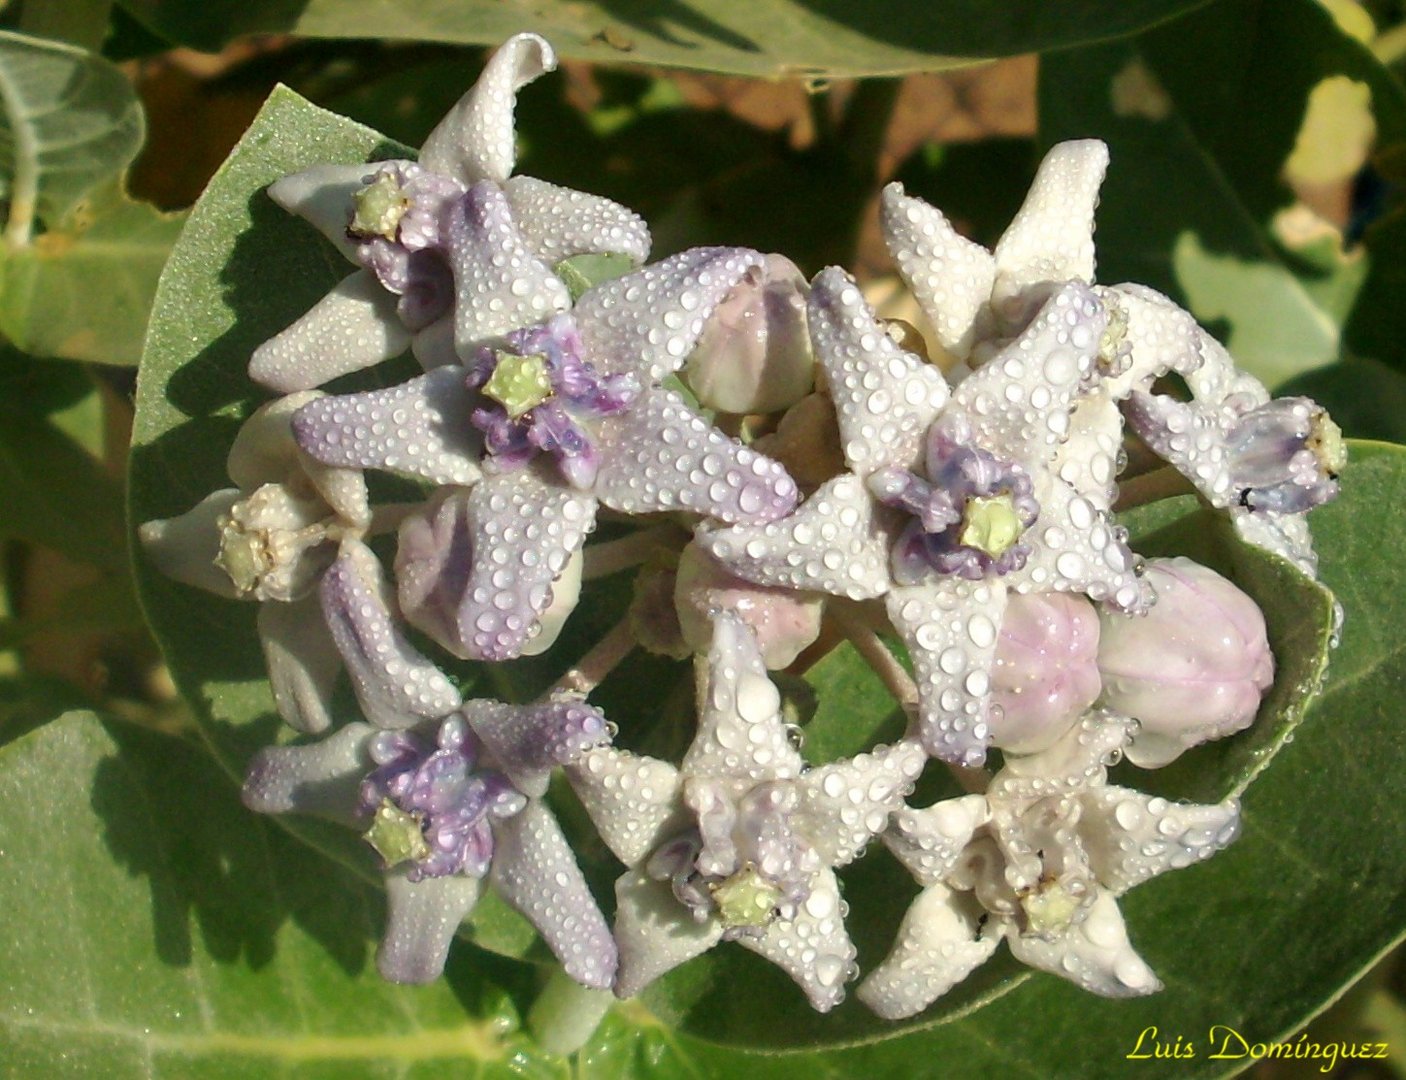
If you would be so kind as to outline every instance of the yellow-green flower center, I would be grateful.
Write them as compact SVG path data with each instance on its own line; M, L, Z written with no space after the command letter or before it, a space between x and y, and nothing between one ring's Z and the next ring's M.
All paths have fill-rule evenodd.
M252 593L272 567L272 561L268 549L267 538L260 532L246 531L238 522L227 520L221 524L220 547L215 562L229 577L241 594Z
M779 888L762 877L755 867L749 864L710 889L720 918L727 929L768 926L773 920L782 894Z
M1067 930L1083 905L1080 899L1055 881L1048 881L1023 896L1020 900L1026 916L1028 933L1043 937L1059 935Z
M524 356L499 351L493 373L482 388L482 393L503 405L510 419L517 419L545 401L553 394L549 376L546 357L537 354Z
M381 236L390 241L395 240L399 223L409 208L409 201L394 176L388 172L383 172L370 184L358 192L354 198L354 212L349 228L352 233L364 236Z
M967 499L959 542L966 546L975 548L997 559L1016 543L1025 528L1015 508L1012 496L1007 491L996 495L987 497L978 496Z
M424 837L420 821L413 815L401 809L388 799L384 799L377 808L371 825L364 835L364 839L381 855L387 867L392 867L404 862L422 859L430 854L430 848Z
M1326 411L1320 410L1313 417L1311 431L1306 443L1325 472L1330 476L1337 476L1347 464L1348 456L1347 448L1340 428L1329 416Z

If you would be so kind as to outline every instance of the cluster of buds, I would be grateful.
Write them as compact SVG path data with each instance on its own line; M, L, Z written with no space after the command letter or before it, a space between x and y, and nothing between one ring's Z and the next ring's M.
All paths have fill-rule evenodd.
M358 829L384 865L390 912L379 967L399 982L436 978L459 925L487 883L531 921L573 980L627 996L718 943L733 942L782 967L819 1011L835 1007L858 972L837 874L877 837L923 886L886 959L865 975L857 996L884 1018L918 1013L1005 942L1021 961L1111 997L1150 993L1160 984L1130 945L1116 897L1153 875L1210 857L1238 833L1238 804L1182 805L1107 783L1119 757L1149 769L1252 723L1274 671L1261 611L1229 580L1186 559L1142 561L1113 512L1125 436L1135 435L1232 520L1241 537L1314 572L1305 513L1335 493L1343 446L1327 415L1306 399L1272 400L1188 314L1148 288L1094 284L1093 215L1107 150L1092 140L1054 147L1016 219L991 253L960 236L940 212L891 185L881 197L883 233L927 326L910 336L878 318L846 271L830 266L809 281L785 258L742 248L694 248L651 264L645 223L614 202L512 174L514 95L556 62L546 41L514 36L412 160L316 167L273 184L269 195L321 231L358 267L319 304L252 354L249 377L280 396L250 416L228 455L231 483L179 518L143 526L147 555L170 576L226 597L256 601L276 707L303 741L264 749L251 763L244 798L257 811L324 814ZM881 673L910 715L904 737L840 761L806 763L768 671L802 663L846 635ZM679 763L633 754L586 696L633 644L696 662L698 723ZM588 580L638 568L631 616L535 704L464 699L452 674L550 648ZM562 770L605 844L623 864L610 926L545 798L553 770ZM388 388L330 395L319 386L411 351L424 373ZM920 808L906 802L930 760L950 765L970 793ZM419 482L421 502L372 505L367 469ZM601 509L635 532L587 545ZM333 693L345 672L360 715L337 716ZM368 540L395 531L393 578ZM1190 388L1188 401L1161 393L1169 372ZM888 651L891 636L907 649L912 675ZM905 349L921 336L935 355Z

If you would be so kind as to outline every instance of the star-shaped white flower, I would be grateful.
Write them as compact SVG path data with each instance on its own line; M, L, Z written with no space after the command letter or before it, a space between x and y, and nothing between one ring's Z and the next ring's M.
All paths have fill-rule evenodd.
M594 525L598 503L627 514L685 511L732 522L771 520L791 512L799 494L782 466L718 431L662 381L683 365L718 302L763 258L758 252L734 248L696 248L603 283L584 293L572 308L538 323L529 307L517 309L518 325L493 346L476 345L462 364L447 364L391 389L325 397L298 412L293 426L301 448L327 466L383 469L447 488L422 512L404 522L397 564L401 605L408 619L453 653L464 658L500 660L520 655L541 637L542 617L556 600L559 583ZM475 312L499 312L528 297L550 294L556 278L540 264L534 276L503 262L515 234L501 194L478 184L460 204L458 258L463 275L492 283L490 301L459 306L460 323ZM462 340L478 340L472 327Z
M963 765L980 764L989 741L990 673L1007 592L1079 592L1120 610L1139 610L1150 600L1108 504L1119 420L1116 409L1083 409L1106 357L1108 310L1091 288L1075 281L1048 289L1013 338L991 345L989 358L950 391L938 369L897 346L843 272L833 267L817 276L810 297L809 322L837 415L843 452L851 471L824 483L792 516L769 524L700 529L699 544L732 573L751 581L865 600L881 597L913 660L919 692L919 733L930 754Z
M341 665L324 622L316 586L344 540L364 535L373 522L365 481L359 470L323 465L300 451L292 437L291 416L298 408L323 396L308 390L279 399L256 410L238 432L227 456L228 475L236 486L215 491L181 517L145 522L138 530L147 557L168 576L220 596L259 602L258 626L276 706L285 720L296 729L315 733L331 726L331 696Z
M698 660L698 731L680 767L611 747L593 748L566 772L606 844L629 867L617 882L616 938L621 955L615 993L628 998L666 972L723 941L735 941L780 966L802 987L814 1008L825 1012L842 1000L856 954L844 925L836 868L851 862L883 827L915 781L926 759L920 747L907 740L824 766L809 769L787 735L778 691L768 678L751 628L735 613L718 614L708 660Z
M312 387L403 353L409 345L426 368L457 362L455 353L569 307L568 288L553 276L550 291L523 288L504 299L492 294L494 281L479 280L460 266L455 246L462 242L452 225L454 207L476 186L502 197L513 231L502 243L498 270L528 280L574 256L588 253L620 255L636 266L648 256L650 236L640 216L610 200L512 173L515 158L513 113L517 91L557 65L553 48L537 34L523 33L510 38L491 58L478 81L426 138L418 160L317 166L275 182L268 191L273 200L321 230L350 260L361 266L297 322L258 348L250 361L250 378L283 393Z
M1046 156L1022 208L991 253L959 234L939 211L892 184L883 192L880 220L890 251L943 348L960 362L955 377L978 365L1013 324L1018 324L1050 287L1073 281L1090 286L1109 311L1109 357L1118 357L1083 410L1105 410L1114 402L1127 401L1128 416L1139 436L1185 475L1214 505L1229 511L1243 539L1288 558L1312 575L1315 561L1304 513L1336 493L1335 475L1345 461L1336 430L1318 407L1302 398L1294 418L1287 417L1256 379L1238 370L1228 352L1185 311L1157 291L1135 284L1095 286L1094 210L1108 162L1108 148L1096 139L1059 143ZM1193 399L1187 404L1148 393L1156 379L1172 370L1183 376ZM1277 474L1266 482L1266 458L1276 458ZM1090 463L1107 474L1111 457Z
M885 842L925 888L906 914L889 956L862 982L857 995L878 1014L892 1020L914 1015L967 976L1006 940L1017 959L1107 997L1130 997L1156 992L1161 984L1131 946L1116 897L1155 875L1202 861L1228 845L1239 832L1239 807L1233 799L1215 806L1180 804L1107 784L1107 764L1126 745L1130 721L1105 713L1092 713L1057 744L1040 754L1010 758L984 795L973 795L896 813Z

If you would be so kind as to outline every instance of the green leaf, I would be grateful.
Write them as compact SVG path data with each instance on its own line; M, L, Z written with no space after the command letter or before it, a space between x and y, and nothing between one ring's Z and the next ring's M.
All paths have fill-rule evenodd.
M1107 0L1057 7L1034 0L951 0L941 5L913 4L897 0L870 0L862 5L835 0L753 0L746 4L720 4L697 0L616 3L543 0L527 11L484 0L429 0L393 7L371 0L213 0L195 6L185 0L122 0L124 7L162 37L207 50L216 50L236 35L257 32L291 32L314 37L386 38L495 45L523 29L542 33L564 56L613 64L653 64L755 76L820 78L898 74L951 66L964 57L1004 55L1123 35L1193 8L1201 0Z
M1354 87L1371 102L1380 153L1406 143L1406 93L1361 43L1340 29L1316 0L1227 0L1128 40L1052 54L1042 60L1040 78L1041 141L1097 136L1109 143L1113 159L1098 211L1099 275L1106 282L1133 280L1166 291L1219 333L1241 365L1270 385L1339 359L1343 323L1376 255L1344 250L1341 235L1296 203L1283 178L1286 170L1320 175L1324 165L1302 163L1324 153L1313 134L1324 122L1303 123L1311 100L1323 101L1322 87ZM1349 146L1339 149L1348 176L1362 163Z
M155 282L183 219L130 200L121 192L121 179L143 142L142 110L131 84L115 65L75 47L0 31L0 191L10 200L0 256L0 331L29 354L130 365L138 360Z
M126 554L123 500L119 483L91 455L41 415L17 414L6 410L0 413L0 501L5 509L0 515L0 538L21 540L50 548L73 559L117 571L125 571Z
M115 0L70 0L57 4L27 0L20 4L19 28L23 33L37 37L55 39L94 51L101 47L108 31L110 14Z
M382 916L377 895L241 807L231 784L200 750L166 736L101 723L89 712L72 712L0 749L0 791L7 872L0 881L0 900L14 929L0 946L7 987L0 995L0 1031L7 1073L14 1076L98 1075L106 1077L301 1075L441 1075L469 1071L488 1078L563 1076L562 1069L518 1034L514 1003L484 976L485 958L460 949L440 983L416 989L384 983L371 959Z

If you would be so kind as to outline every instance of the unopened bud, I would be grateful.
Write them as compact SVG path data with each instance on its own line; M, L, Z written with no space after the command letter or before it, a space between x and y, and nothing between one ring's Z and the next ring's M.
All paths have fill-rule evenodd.
M712 640L712 612L723 610L736 612L755 632L766 668L778 671L790 665L801 651L817 639L820 632L822 603L818 596L757 585L731 575L693 544L688 544L681 553L675 586L674 600L684 641L696 652L706 652Z
M782 255L766 255L763 269L751 271L714 310L687 365L686 378L700 403L720 411L740 414L777 412L790 407L811 391L814 381L814 358L806 322L805 279L796 266Z
M1157 594L1157 602L1145 616L1103 615L1098 658L1106 705L1139 721L1140 726L1126 752L1133 763L1150 768L1165 765L1192 746L1242 730L1254 720L1262 697L1273 682L1274 664L1262 615L1254 600L1221 575L1186 558L1149 560L1146 573Z
M1069 730L1098 697L1101 684L1098 668L1099 618L1091 603L1081 596L1063 593L1011 595L1001 625L992 674L992 706L988 719L994 745L1008 752L1033 753L1047 748Z

